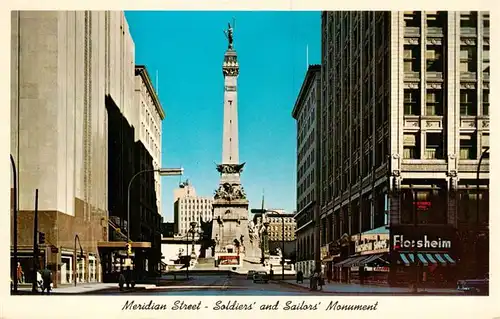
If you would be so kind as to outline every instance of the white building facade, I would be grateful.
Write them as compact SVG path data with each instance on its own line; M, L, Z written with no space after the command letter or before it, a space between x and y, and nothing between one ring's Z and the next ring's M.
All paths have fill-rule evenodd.
M200 221L207 222L213 220L213 213L212 206L213 198L209 197L197 196L195 188L187 181L180 184L178 189L174 190L174 230L177 235L186 236L190 227L190 222L196 222L199 230Z

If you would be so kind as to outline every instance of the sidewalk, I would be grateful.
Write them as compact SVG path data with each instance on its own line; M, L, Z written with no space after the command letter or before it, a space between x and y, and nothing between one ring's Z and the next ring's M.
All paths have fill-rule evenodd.
M60 285L59 287L51 289L51 293L58 294L82 294L94 292L111 289L119 289L118 284L116 283L80 283L75 286L67 284L65 285ZM136 284L134 289L146 289L157 286L152 284ZM24 286L18 288L19 292L24 293L30 293L33 288Z
M340 283L325 283L323 290L319 290L316 292L331 293L341 293L379 294L377 293L386 294L412 294L409 288L403 287L394 287L371 285L352 284ZM426 294L460 295L460 293L456 289L446 288L419 288L419 294ZM298 283L294 280L277 281L286 284L296 286L306 289L309 289L309 280L305 279L303 283Z

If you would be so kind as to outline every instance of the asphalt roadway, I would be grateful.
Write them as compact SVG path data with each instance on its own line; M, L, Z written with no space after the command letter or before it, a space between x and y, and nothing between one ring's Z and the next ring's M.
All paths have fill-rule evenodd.
M274 296L315 295L307 289L272 281L265 283L255 283L250 279L246 279L246 276L233 274L229 276L225 274L198 274L192 275L190 280L173 285L153 287L153 288L137 290L130 292L134 295L144 295L177 296L192 296L196 295L211 296ZM97 292L93 294L120 295L125 292L113 291L107 291Z

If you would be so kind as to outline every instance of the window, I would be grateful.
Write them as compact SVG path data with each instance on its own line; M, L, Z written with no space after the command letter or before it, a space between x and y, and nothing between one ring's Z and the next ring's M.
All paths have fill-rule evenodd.
M425 158L428 159L442 159L443 157L443 137L441 133L427 133L426 147L425 152Z
M490 73L490 46L488 45L484 45L483 48L483 65L482 63L483 68L482 69L484 73Z
M441 90L429 90L427 91L426 100L426 115L431 116L442 116L443 114L443 91Z
M489 150L490 145L489 138L490 137L489 134L485 133L484 132L481 139L481 143L482 153L484 153L488 148ZM485 157L485 158L489 158L487 154Z
M403 149L403 158L406 159L417 159L421 158L419 153L420 147L418 141L417 134L404 134Z
M419 46L417 45L405 45L404 48L404 71L407 72L419 72L420 70L419 50Z
M460 114L466 116L474 116L477 114L476 95L476 91L474 90L461 90L460 93Z
M419 98L420 94L419 90L411 89L405 89L404 92L404 114L407 115L420 115L420 107Z
M483 28L489 28L490 26L490 16L489 14L485 14L483 17Z
M485 89L483 90L482 103L482 115L487 116L489 115L489 89Z
M465 134L460 136L460 159L465 160L469 160L476 159L477 157L476 151L477 139L476 139L474 134Z
M405 11L404 14L405 27L419 27L421 22L420 17L420 12L416 11Z
M460 27L463 28L476 28L477 26L477 12L471 11L470 11L467 13L461 14L460 19Z
M463 72L476 72L477 68L476 64L477 56L476 58L477 52L477 50L475 46L466 45L462 45L460 49L460 71Z
M443 51L443 47L441 46L427 46L426 57L426 59L427 71L432 72L443 72L443 57L442 53Z
M425 13L428 15L426 16L427 26L431 28L436 27L441 28L446 22L445 18L446 16L446 12L438 11L430 11Z

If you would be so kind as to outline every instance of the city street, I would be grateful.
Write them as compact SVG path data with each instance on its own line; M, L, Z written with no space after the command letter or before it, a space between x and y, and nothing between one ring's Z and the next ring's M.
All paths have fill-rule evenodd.
M226 273L220 274L202 274L198 273L190 276L191 280L187 281L171 282L167 285L138 285L135 289L131 290L119 291L117 287L106 287L102 290L98 290L85 293L95 295L131 295L191 296L195 295L212 296L307 296L315 295L318 296L324 296L329 294L342 295L368 295L407 296L412 294L408 288L367 285L331 283L326 285L321 291L310 291L308 281L298 285L294 280L287 280L283 282L279 280L273 280L268 283L256 283L242 275L232 274L229 278ZM421 289L418 294L448 296L461 295L456 289Z
M250 279L246 279L246 276L238 275L234 274L229 277L225 274L211 274L207 275L198 274L191 276L191 280L174 285L149 287L131 292L135 295L150 294L168 296L187 296L192 295L217 296L234 296L253 295L264 296L303 295L311 295L313 293L303 288L285 284L279 284L278 282L260 283L255 283ZM123 293L118 291L101 291L94 294L104 294L119 295Z

